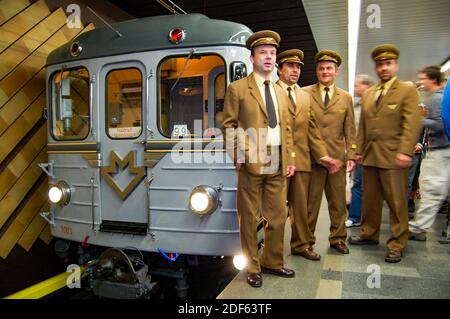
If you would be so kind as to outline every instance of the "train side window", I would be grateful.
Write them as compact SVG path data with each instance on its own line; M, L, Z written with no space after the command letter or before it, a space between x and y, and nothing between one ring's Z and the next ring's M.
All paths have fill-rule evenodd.
M51 82L52 101L51 116L51 123L52 133L55 139L60 140L78 140L85 139L89 133L90 127L89 100L89 73L87 69L82 67L64 70L64 68L54 73Z
M167 137L202 137L208 134L209 125L214 125L214 123L208 123L208 111L214 112L216 101L208 101L208 76L212 70L218 67L224 68L224 61L220 56L212 54L199 55L195 54L175 57L168 57L161 62L159 68L159 129L162 134ZM223 82L223 90L225 90L225 83Z
M139 69L135 68L127 68L109 71L106 77L106 124L108 136L114 139L128 139L138 137L142 131L142 95L143 89L142 75Z

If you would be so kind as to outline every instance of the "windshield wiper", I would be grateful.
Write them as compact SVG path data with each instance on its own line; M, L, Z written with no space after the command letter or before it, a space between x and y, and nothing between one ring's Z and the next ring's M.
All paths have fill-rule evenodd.
M194 49L191 49L189 54L186 59L185 63L179 75L176 80L172 86L170 90L172 92L175 87L179 81L187 67L188 64L194 52Z

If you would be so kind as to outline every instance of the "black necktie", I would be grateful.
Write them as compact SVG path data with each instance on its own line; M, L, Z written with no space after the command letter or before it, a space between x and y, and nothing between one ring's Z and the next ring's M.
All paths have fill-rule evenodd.
M276 127L277 123L276 115L275 110L274 104L270 91L270 82L271 81L268 80L264 81L265 87L265 92L266 108L268 115L269 123L269 127L274 128Z
M383 92L384 88L382 85L380 88L380 93L375 103L375 106L378 107L383 95Z
M330 100L329 95L328 93L330 89L328 88L330 87L325 87L324 89L326 93L325 92L324 105L326 108Z
M296 104L291 93L293 89L290 87L287 88L288 92L288 96L294 108L294 112L296 109Z

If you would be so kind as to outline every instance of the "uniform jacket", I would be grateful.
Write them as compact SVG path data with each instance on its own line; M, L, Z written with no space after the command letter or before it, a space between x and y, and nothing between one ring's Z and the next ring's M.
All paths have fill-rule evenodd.
M362 98L362 111L358 133L358 144L357 153L363 156L363 165L391 169L397 169L399 168L395 161L397 153L413 156L414 147L421 131L421 116L419 108L419 97L415 86L411 83L401 81L396 79L387 93L382 98L378 107L375 106L376 85L368 89L364 94Z
M266 144L268 117L265 105L262 98L255 79L253 73L248 76L232 83L228 86L224 103L223 122L222 129L227 151L235 164L241 151L245 156L245 160L244 164L249 173L259 175L264 174L264 166L267 166L261 156L254 156L256 151L257 154L266 153L267 142ZM274 85L275 92L277 100L281 132L281 163L282 175L286 174L286 165L294 165L294 157L291 127L287 107L290 102L287 96L278 85ZM227 133L227 129L236 129L239 128L245 131L254 129L257 134L247 134L244 139L240 134L239 139L236 130ZM256 158L256 162L251 162L252 158Z
M297 87L295 90L296 109L290 102L288 105L289 112L288 113L291 118L291 122L295 157L295 161L296 171L311 171L311 156L318 161L321 158L328 155L325 142L322 140L321 133L315 118L314 112L311 107L312 99L311 95L304 90Z
M317 122L321 131L321 135L327 146L328 155L336 159L343 161L350 159L355 159L356 141L356 135L353 104L351 96L345 91L335 86L335 91L327 107L324 106L320 91L318 83L307 87L304 89L312 95L312 107ZM318 158L316 158L314 163L318 163Z

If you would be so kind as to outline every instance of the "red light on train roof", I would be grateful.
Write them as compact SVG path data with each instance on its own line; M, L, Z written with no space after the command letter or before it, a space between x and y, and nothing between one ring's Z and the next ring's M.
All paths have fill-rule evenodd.
M180 27L175 27L177 28L173 28L169 33L169 41L175 44L181 43L185 39L186 35L186 31Z

